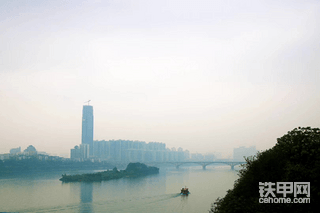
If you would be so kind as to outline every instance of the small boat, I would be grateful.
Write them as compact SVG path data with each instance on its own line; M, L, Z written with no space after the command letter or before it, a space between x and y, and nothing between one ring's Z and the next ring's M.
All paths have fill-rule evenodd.
M187 195L191 193L189 191L188 188L184 187L186 188L182 188L181 191L180 195Z

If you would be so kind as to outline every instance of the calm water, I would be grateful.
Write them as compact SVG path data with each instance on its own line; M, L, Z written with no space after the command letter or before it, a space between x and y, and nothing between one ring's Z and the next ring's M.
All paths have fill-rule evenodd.
M204 171L201 166L198 167L183 167L178 170L174 168L166 167L160 168L160 174L138 178L126 178L108 181L92 183L63 183L57 179L61 178L61 173L25 175L20 177L0 178L0 211L25 212L63 212L67 213L75 212L79 213L86 212L110 212L114 213L119 212L159 213L165 212L180 213L208 212L211 204L217 197L225 196L227 190L233 187L233 183L238 177L237 170L232 171L229 166L225 166L217 167L209 166ZM181 196L178 194L180 190L184 186L188 187L191 193L189 196ZM72 173L83 173L89 171L76 171Z

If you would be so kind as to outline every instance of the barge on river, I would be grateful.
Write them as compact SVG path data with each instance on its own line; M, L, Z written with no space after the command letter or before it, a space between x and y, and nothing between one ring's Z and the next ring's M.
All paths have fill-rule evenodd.
M64 174L59 180L63 182L86 182L103 181L107 180L118 179L124 177L136 177L159 173L159 168L155 167L149 167L142 163L129 163L126 168L127 169L118 171L119 170L115 167L112 171L107 171L89 174L75 175L68 175Z

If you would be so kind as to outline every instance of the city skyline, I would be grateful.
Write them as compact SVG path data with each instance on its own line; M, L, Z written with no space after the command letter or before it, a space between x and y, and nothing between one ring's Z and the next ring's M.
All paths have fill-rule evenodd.
M152 141L148 142L136 140L120 140L122 139L114 140L94 140L94 121L93 106L89 104L90 100L84 103L88 105L83 105L82 112L81 144L79 145L75 144L75 146L70 149L70 155L59 156L64 157L78 159L100 158L102 155L106 155L106 153L102 154L102 150L100 146L93 146L96 144L103 142L119 142L121 141L135 143L144 143L143 150L147 150L148 149L146 145L154 144L163 144L166 151L171 151L176 152L187 152L188 157L183 158L198 159L205 159L209 156L213 159L222 159L224 158L228 159L232 159L235 154L234 150L238 148L233 148L232 154L227 156L226 155L222 158L222 153L217 151L201 153L195 152L191 152L186 149L183 151L183 147L174 147L168 148L165 143ZM14 153L21 153L21 145L17 148L13 147L10 148L10 154ZM44 153L49 150L42 150L42 152L36 151L40 153ZM110 150L108 156L114 156L114 153L110 153ZM249 147L247 148L250 149L255 148L255 146ZM93 153L95 152L100 152L99 155ZM101 160L107 160L107 158L101 158ZM32 145L28 145L28 148L34 146ZM1 154L9 154L8 152L4 153L0 153ZM245 151L246 147L242 146ZM179 159L182 159L180 155ZM144 157L140 158L144 160ZM252 154L253 152L248 151ZM58 154L52 154L55 155L60 155ZM18 152L15 150L20 150Z
M274 146L277 139L298 126L319 127L320 83L319 68L320 2L312 0L300 1L234 1L209 1L205 0L193 1L142 0L132 1L89 1L85 0L55 1L18 1L2 0L0 11L0 153L8 153L11 148L20 147L24 149L32 144L40 151L62 156L69 156L71 148L81 143L82 126L81 117L83 102L89 100L95 107L94 140L136 140L150 142L154 141L166 143L167 147L182 147L194 153L221 152L223 157L232 156L233 148L255 146L257 150L265 150Z
M244 161L244 157L252 156L257 154L256 146L247 147L241 146L243 147L234 148L232 157L223 158L220 152L208 152L204 154L198 153L192 153L188 150L183 150L182 146L178 148L168 148L165 143L155 142L151 142L147 143L144 141L120 140L102 140L93 142L93 155L89 155L89 144L82 144L74 146L70 151L70 159L76 161L88 161L95 160L93 161L122 162L172 162L209 161L224 160ZM29 145L24 151L21 151L21 147L15 148L11 148L9 153L0 154L0 160L8 159L11 157L35 156L40 155L40 159L44 156L59 158L62 156L54 156L42 151L38 151L33 145Z

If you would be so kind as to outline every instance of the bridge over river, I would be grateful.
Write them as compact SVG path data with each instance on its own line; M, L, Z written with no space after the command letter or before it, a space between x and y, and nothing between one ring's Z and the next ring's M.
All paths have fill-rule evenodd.
M203 169L206 169L206 166L213 164L225 164L230 166L232 170L234 170L234 166L244 164L246 164L246 162L240 161L192 161L174 162L169 161L167 162L140 162L149 166L153 166L168 165L174 165L178 170L180 166L184 165L186 166L192 164L196 164L201 165ZM121 162L123 163L118 162L120 163L115 163L116 165L120 165L125 167L129 162L127 163Z
M234 166L244 164L247 162L233 161L210 161L212 162L206 161L187 161L185 162L149 162L151 163L146 162L145 164L150 165L155 165L153 166L159 165L170 164L174 165L178 170L180 166L187 164L196 164L201 165L203 169L206 169L206 166L213 164L225 164L231 166L232 171L234 168Z

